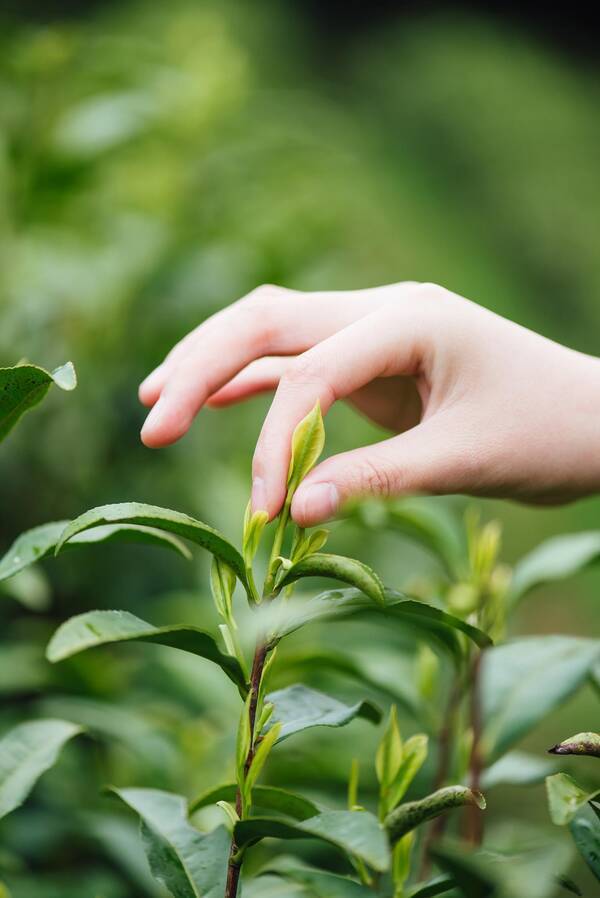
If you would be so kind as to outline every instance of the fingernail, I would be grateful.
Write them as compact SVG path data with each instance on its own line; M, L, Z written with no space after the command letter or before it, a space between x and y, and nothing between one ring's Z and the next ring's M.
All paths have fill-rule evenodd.
M322 522L335 517L340 503L338 491L334 483L325 483L308 484L296 498L300 507L302 518L311 521Z
M251 496L252 508L252 512L261 511L267 511L267 504L265 484L263 478L259 477L253 479Z
M162 399L159 399L153 407L145 421L141 431L142 438L159 425L163 416L164 406Z

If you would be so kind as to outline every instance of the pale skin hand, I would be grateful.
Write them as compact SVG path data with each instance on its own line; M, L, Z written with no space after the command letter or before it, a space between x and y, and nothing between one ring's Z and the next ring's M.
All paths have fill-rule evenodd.
M295 427L319 399L324 414L336 400L346 399L394 435L376 444L339 454L320 463L299 487L292 504L292 517L304 527L333 518L348 499L366 496L394 496L409 493L460 493L504 497L542 503L565 501L600 490L600 361L556 344L436 285L409 282L352 292L303 293L270 286L262 287L207 320L183 339L140 386L140 400L152 409L142 429L142 441L149 447L163 447L183 437L202 406L224 407L269 390L276 393L260 434L253 460L253 507L276 515L284 501L291 435Z

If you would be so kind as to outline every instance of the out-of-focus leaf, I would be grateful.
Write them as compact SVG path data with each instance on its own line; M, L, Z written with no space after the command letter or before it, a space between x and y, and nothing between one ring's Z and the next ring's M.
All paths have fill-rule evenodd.
M483 771L481 782L481 788L486 791L499 785L533 785L541 782L548 776L556 771L556 763L548 759L515 750L507 753L497 761Z
M576 846L578 850L596 879L600 881L600 820L589 808L585 807L579 810L570 824L570 831Z
M589 802L597 798L600 793L600 789L588 794L569 775L562 773L558 773L546 778L546 786L551 819L557 826L565 826L573 820L579 810Z
M154 880L149 871L147 862L140 844L139 827L133 819L125 819L122 815L103 813L87 813L81 816L80 825L101 847L114 865L124 871L128 879L132 880L144 896L149 895L155 898L164 898L164 892L161 886Z
M439 895L444 894L455 888L455 882L453 878L442 875L434 878L427 883L421 884L407 890L406 898L434 898Z
M424 546L434 554L453 578L458 577L466 563L466 549L463 532L460 522L443 507L427 498L409 498L387 502L372 500L356 505L355 514L366 526L379 529L388 528L395 529Z
M75 370L73 364L69 362L52 372L49 372L39 366L24 364L6 368L0 368L0 442L6 437L24 413L38 404L45 396L53 383L63 390L72 391L77 384Z
M501 755L577 689L585 681L591 668L600 656L600 640L563 636L541 636L515 639L508 643L488 650L484 654L481 676L481 701L484 727L482 745L486 757L491 761Z
M49 677L49 669L44 657L43 649L39 645L28 642L11 642L0 647L0 696L6 696L23 692L36 691L48 683Z
M186 514L157 506L134 502L128 502L97 507L89 510L71 522L64 531L56 548L57 553L76 535L93 528L109 524L135 524L173 533L199 545L207 550L230 566L246 587L247 583L244 561L238 550L218 531Z
M188 822L186 800L181 796L153 789L113 789L114 794L139 815L142 822L142 840L153 876L178 898L220 898L224 895L230 838L225 827L219 827L207 835L201 833Z
M452 786L442 788L420 800L403 803L386 817L385 824L391 840L395 842L424 822L432 819L454 808L472 805L484 810L486 806L485 800L482 794L462 786Z
M554 537L542 543L515 566L509 593L509 602L514 605L533 589L546 583L564 579L576 574L600 558L600 531L591 531Z
M56 547L65 528L69 525L69 521L57 521L38 526L20 535L0 560L0 581L10 578L31 564L40 560L51 553ZM125 524L101 526L89 531L83 532L74 537L66 544L65 548L79 548L93 543L116 542L141 542L170 548L186 558L191 557L188 547L174 536L149 527Z
M279 818L257 817L241 821L235 828L236 841L240 847L262 838L297 839L313 838L322 840L336 846L347 854L358 858L381 873L387 870L390 862L389 848L384 830L375 817L367 811L354 812L348 811L327 811L303 821L292 823Z
M269 731L275 724L282 724L277 742L282 741L293 734L317 726L340 727L359 717L377 724L381 721L382 711L370 701L362 701L351 706L347 705L328 695L300 684L296 684L266 695L266 701L275 706L267 728Z
M557 755L572 755L600 757L600 734L592 732L583 732L574 735L549 749L549 753Z
M365 564L352 558L322 553L316 553L307 556L292 566L278 583L278 587L284 587L302 578L309 577L323 577L335 579L349 584L362 592L374 601L380 604L385 604L384 586L375 572Z
M23 723L13 728L0 739L0 818L4 817L23 803L37 781L56 761L61 750L65 743L81 732L81 728L69 722L58 720L39 720Z
M246 688L244 675L237 659L222 653L212 635L193 626L180 625L156 627L125 611L98 610L78 615L63 623L54 634L47 648L48 661L56 663L90 648L112 643L138 641L158 644L186 651L211 661L219 666L232 681L242 689Z
M264 872L273 875L277 875L292 882L308 887L311 895L315 898L373 898L373 891L359 883L346 877L308 867L290 864L278 864L273 870L269 865Z
M274 609L268 608L263 611L263 620L272 626L277 640L311 622L344 619L352 616L377 613L396 619L421 638L450 653L458 664L463 660L463 652L458 633L464 634L481 647L489 646L492 642L485 633L459 619L423 602L412 600L401 593L385 589L385 606L377 605L356 589L329 590L307 601L289 602Z
M255 785L252 792L253 808L259 808L280 813L298 820L305 820L318 814L320 809L312 802L302 796L277 787ZM234 802L237 790L237 783L228 783L209 790L190 803L190 814L194 813L204 807L214 804L218 801Z

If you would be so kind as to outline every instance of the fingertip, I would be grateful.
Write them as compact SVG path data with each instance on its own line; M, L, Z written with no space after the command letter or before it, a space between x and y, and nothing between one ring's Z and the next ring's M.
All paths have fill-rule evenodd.
M143 380L138 389L138 396L141 403L146 406L151 406L155 404L159 398L163 383L163 365L160 365Z
M179 413L168 405L163 398L160 398L153 407L141 430L140 436L144 445L149 448L162 448L172 444L182 437L189 429L191 422L189 416Z

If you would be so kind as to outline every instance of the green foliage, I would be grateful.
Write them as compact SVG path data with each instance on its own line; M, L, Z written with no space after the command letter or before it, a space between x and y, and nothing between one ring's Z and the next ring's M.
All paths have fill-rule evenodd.
M74 390L78 382L73 364L69 362L51 372L37 366L24 363L12 368L0 368L0 442L6 437L24 413L34 407L43 400L52 384L56 384L60 389L68 391Z

